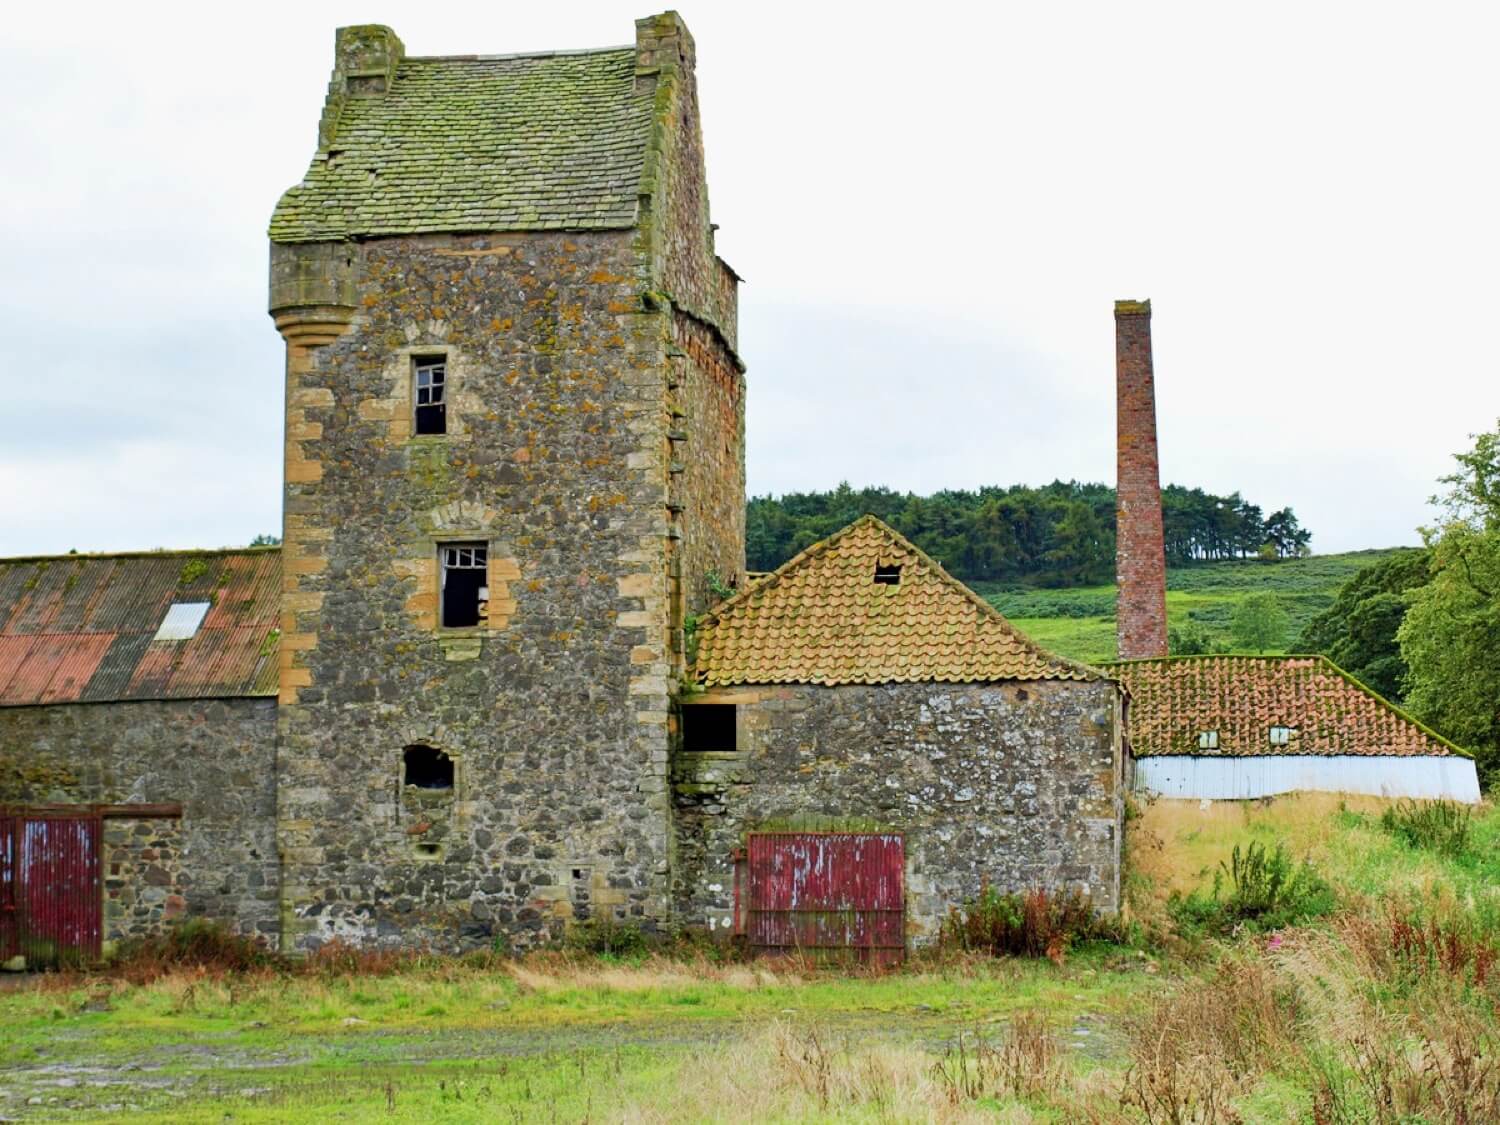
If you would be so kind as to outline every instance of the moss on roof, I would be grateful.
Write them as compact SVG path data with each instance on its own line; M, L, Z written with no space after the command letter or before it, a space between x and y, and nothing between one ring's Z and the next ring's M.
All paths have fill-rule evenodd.
M1426 727L1322 656L1208 655L1121 661L1104 666L1124 684L1130 696L1128 734L1134 756L1215 754L1221 756L1299 755L1469 755L1463 750ZM1272 726L1291 727L1288 744L1272 747L1268 737ZM1216 730L1219 746L1210 752L1199 747L1199 733Z
M302 182L282 195L270 222L272 241L290 243L429 232L629 228L637 221L637 198L651 126L651 90L636 91L634 47L593 51L515 56L411 57L397 62L391 87L382 94L344 97L326 137Z

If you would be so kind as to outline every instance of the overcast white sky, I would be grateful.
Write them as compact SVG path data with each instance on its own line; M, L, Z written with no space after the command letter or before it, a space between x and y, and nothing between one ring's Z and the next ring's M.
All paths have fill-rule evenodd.
M1113 477L1113 299L1152 298L1164 479L1296 508L1320 552L1409 542L1451 454L1500 415L1500 206L1494 4L839 4L682 2L695 38L719 251L743 274L741 350L749 365L748 469L752 493L875 483L908 490ZM0 48L0 328L11 354L0 451L0 554L241 543L279 527L282 345L265 313L266 222L279 193L300 178L311 157L338 24L388 22L414 54L495 53L629 43L643 3L304 3L25 5L7 11Z

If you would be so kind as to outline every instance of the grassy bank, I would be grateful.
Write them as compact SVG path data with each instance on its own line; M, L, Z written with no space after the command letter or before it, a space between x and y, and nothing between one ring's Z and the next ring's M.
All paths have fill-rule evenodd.
M1485 1121L1500 1115L1500 965L1500 814L1481 811L1456 854L1417 845L1382 823L1382 801L1307 796L1260 803L1152 802L1131 819L1127 841L1132 943L1076 948L1061 963L927 953L894 974L844 973L796 962L734 964L702 955L621 960L558 953L512 958L334 960L311 969L237 972L174 968L161 975L46 977L0 995L0 1116L193 1121L1014 1121ZM1334 909L1271 933L1246 920L1215 931L1187 926L1182 905L1253 844L1282 847L1333 885Z
M1287 651L1310 619L1332 603L1340 586L1359 571L1399 549L1371 550L1272 562L1253 561L1210 563L1169 569L1167 599L1169 627L1180 629L1190 624L1205 632L1211 640L1227 649L1231 622L1240 601L1250 594L1273 592L1288 616L1288 624L1282 644L1274 651ZM1023 589L979 585L979 592L1031 637L1060 654L1088 662L1115 658L1114 586L1055 589Z

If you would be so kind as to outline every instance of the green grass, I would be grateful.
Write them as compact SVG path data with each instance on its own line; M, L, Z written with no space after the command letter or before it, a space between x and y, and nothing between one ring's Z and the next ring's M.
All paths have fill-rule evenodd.
M1446 968L1442 958L1399 956L1389 934L1397 916L1439 919L1471 943L1500 937L1500 811L1481 806L1462 855L1416 845L1381 824L1381 800L1309 794L1263 802L1151 802L1129 821L1127 887L1143 945L1085 945L1062 962L919 956L902 972L845 974L804 964L548 954L522 958L434 959L381 974L174 971L145 985L103 975L41 978L0 993L0 1117L203 1122L462 1121L1140 1121L1174 1119L1132 1108L1131 1086L1188 1098L1218 1097L1247 1123L1307 1119L1332 1080L1352 1107L1347 1120L1377 1120L1360 1078L1418 1058L1422 1069L1398 1083L1391 1120L1451 1120L1440 1098L1460 1095L1475 1121L1500 1119L1500 1073L1455 1086L1450 1060L1500 1049L1500 981ZM1204 887L1235 848L1258 843L1311 862L1337 889L1338 912L1272 936L1248 930L1217 939L1171 930L1171 895ZM1026 1022L1044 1027L1052 1057L1026 1049Z
M1259 561L1221 562L1169 568L1167 582L1168 628L1180 628L1190 623L1202 630L1223 650L1230 649L1230 625L1239 602L1249 594L1274 592L1289 618L1283 644L1273 651L1287 652L1312 616L1331 605L1339 589L1352 575L1402 548L1391 548L1277 561L1273 563ZM1061 655L1084 661L1110 661L1115 658L1114 586L1041 589L976 584L976 589L1028 636Z

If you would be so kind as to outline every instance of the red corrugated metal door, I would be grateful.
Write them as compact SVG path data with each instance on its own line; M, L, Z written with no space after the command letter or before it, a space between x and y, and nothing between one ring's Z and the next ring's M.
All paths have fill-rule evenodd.
M0 845L9 873L0 884L0 895L8 895L12 906L9 923L0 923L13 931L10 942L27 960L29 967L81 962L99 957L102 932L102 895L100 879L100 818L95 814L23 813L11 817L10 844Z
M0 811L0 961L8 960L20 953L17 913L16 843L18 818Z
M904 839L898 834L802 833L756 833L748 838L749 899L746 930L751 947L764 952L847 951L875 964L896 963L904 957Z

